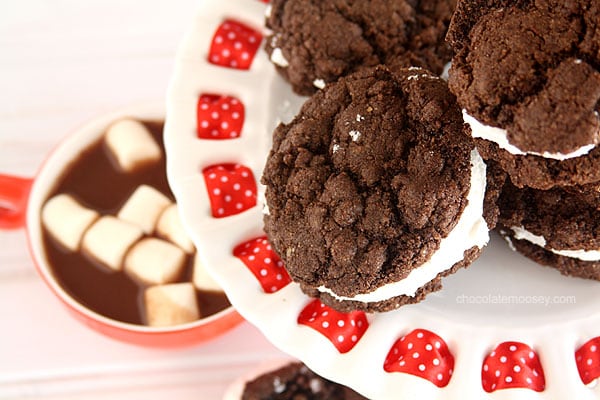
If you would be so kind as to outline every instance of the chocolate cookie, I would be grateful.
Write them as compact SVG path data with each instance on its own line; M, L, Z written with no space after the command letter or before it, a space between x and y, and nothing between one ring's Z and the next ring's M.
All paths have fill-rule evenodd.
M317 375L307 368L304 364L297 362L290 362L290 363L274 371L270 371L255 378L246 383L240 400L366 400L366 398L346 387L325 379Z
M596 185L562 188L555 188L545 191L528 188L520 189L506 181L499 200L500 214L499 218L500 232L519 252L539 263L556 268L563 274L600 280L600 186Z
M488 160L486 163L486 187L484 204L483 215L490 230L492 230L496 227L500 213L498 205L499 198L508 177L506 172L501 168L499 164L492 160Z
M451 91L455 94L475 137L486 139L480 146L483 158L496 160L509 174L516 185L546 189L559 185L585 184L600 181L600 151L597 147L600 136L600 3L593 0L576 0L566 3L562 0L523 1L519 0L459 0L448 34L448 40L455 52L450 71L449 84Z
M269 212L265 217L265 229L275 250L283 260L289 273L305 292L340 310L355 309L382 311L421 300L428 292L440 289L439 277L471 263L488 239L488 229L482 216L485 186L485 166L464 129L460 112L444 81L420 68L401 69L392 72L383 66L348 75L316 94L305 103L297 117L289 124L279 126L274 132L272 149L268 157L262 180L266 187L266 198Z
M302 95L310 95L327 83L336 81L340 77L361 69L381 64L424 67L440 75L452 56L444 40L456 0L383 0L365 1L343 0L273 0L266 24L273 32L266 42L266 50L280 73L292 86L295 92Z
M600 181L600 147L596 147L585 156L567 159L562 161L531 155L523 156L514 154L502 149L494 142L483 139L476 139L477 148L484 159L496 161L501 168L508 173L513 184L519 187L531 187L542 190L546 190L555 187L592 184Z

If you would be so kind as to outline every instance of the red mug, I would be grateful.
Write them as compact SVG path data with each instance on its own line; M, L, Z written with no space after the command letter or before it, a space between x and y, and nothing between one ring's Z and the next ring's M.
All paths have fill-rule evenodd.
M182 347L200 343L215 337L239 324L244 319L231 307L215 314L190 323L169 327L152 327L121 322L103 316L84 306L68 294L57 281L45 254L42 237L41 209L55 184L71 161L77 158L81 151L98 141L112 122L125 117L147 120L157 120L164 119L164 109L162 104L132 107L96 118L79 128L58 145L42 165L34 179L0 174L0 229L13 229L26 228L29 249L38 273L46 284L75 318L94 330L112 338L138 345L153 347Z

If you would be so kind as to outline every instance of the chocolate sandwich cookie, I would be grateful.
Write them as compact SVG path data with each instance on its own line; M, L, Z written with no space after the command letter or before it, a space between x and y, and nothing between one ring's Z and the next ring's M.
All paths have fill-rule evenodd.
M263 371L259 371L256 375L243 380L240 386L237 381L225 395L224 400L368 400L349 388L330 381L317 375L300 362L288 361L274 364L272 368Z
M567 2L560 0L520 1L512 0L459 0L447 37L455 53L450 71L449 85L463 111L465 121L470 125L473 137L479 138L478 147L484 159L495 159L509 175L515 185L546 189L556 186L582 185L600 181L600 149L597 145L600 139L600 2L592 0L575 0Z
M310 98L293 121L276 129L262 179L266 187L267 214L265 218L265 229L275 251L279 254L292 278L308 294L339 310L361 309L369 311L385 311L422 300L429 292L440 289L441 277L470 264L488 241L488 229L483 217L486 167L465 130L460 111L443 80L425 70L413 67L392 72L384 67L377 67L342 78Z
M336 81L340 77L361 69L381 64L424 67L439 75L451 58L451 52L444 39L457 0L387 0L365 1L343 0L273 0L265 25L274 32L266 39L266 50L281 75L291 84L294 91L302 95L310 95L327 83Z
M499 231L513 248L538 263L558 269L562 274L584 278L600 280L600 186L595 184L579 187L555 188L545 191L528 188L519 189L507 181L504 187L499 200L500 213L499 220Z

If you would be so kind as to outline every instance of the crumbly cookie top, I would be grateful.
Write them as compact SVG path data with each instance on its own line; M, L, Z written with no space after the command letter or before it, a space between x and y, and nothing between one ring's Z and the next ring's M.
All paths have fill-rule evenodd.
M381 64L425 67L439 75L452 56L444 40L456 0L376 0L368 1L346 0L274 0L267 25L274 32L266 41L267 52L280 63L288 66L278 69L298 93L308 95L316 91L315 81L326 83L365 67L370 67ZM282 52L273 57L274 49Z
M309 286L324 285L339 294L349 296L370 291L384 283L398 281L429 258L457 222L466 204L466 196L470 188L470 153L474 145L463 129L462 116L453 97L442 80L419 68L401 69L395 72L379 67L350 75L327 87L308 100L297 117L289 125L280 125L273 134L273 146L267 161L262 181L267 187L266 196L270 214L265 216L265 228L270 240L294 279Z
M456 53L450 73L449 84L461 107L485 124L506 129L509 142L523 151L560 153L567 154L589 144L597 144L600 138L600 3L596 0L460 0L450 26L447 39Z

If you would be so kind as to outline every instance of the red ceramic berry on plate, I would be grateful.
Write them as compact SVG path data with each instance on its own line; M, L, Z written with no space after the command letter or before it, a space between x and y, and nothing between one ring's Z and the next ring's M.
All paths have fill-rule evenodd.
M248 26L236 20L226 19L218 28L213 37L208 58L209 62L216 65L237 69L248 70L250 67L262 40L262 36L259 32Z
M199 97L197 105L197 134L200 139L231 139L238 138L241 133L245 116L245 111L244 106L236 97L213 94L204 94Z
M541 392L545 390L545 379L543 370L538 356L531 347L525 344L517 342L504 342L497 346L496 349L485 358L482 369L482 382L484 390L489 393L500 389L519 388L523 388Z
M254 275L260 283L265 293L274 293L286 286L291 282L289 275L283 267L283 263L274 251L268 241L266 236L262 236L248 241L235 247L233 251L233 255L241 260L249 269Z
M593 338L587 342L576 351L575 355L578 371L583 383L587 385L596 379L600 377L600 337Z
M367 329L369 325L365 313L361 311L353 311L349 313L343 313L335 310L323 304L317 299L308 304L302 311L298 317L299 324L308 326L316 330L328 338L338 350L341 353L347 353L356 345Z
M252 171L247 167L237 164L222 164L210 166L206 168L202 171L209 197L213 217L220 218L238 214L255 206L257 201L257 189L255 180Z
M423 329L416 329L395 342L388 354L384 363L384 370L387 372L398 372L411 374L422 378L428 380L439 387L443 387L447 386L451 378L454 367L454 358L447 345L443 339L434 333Z

